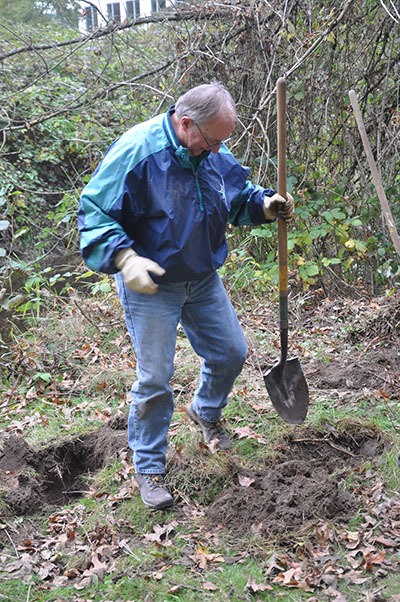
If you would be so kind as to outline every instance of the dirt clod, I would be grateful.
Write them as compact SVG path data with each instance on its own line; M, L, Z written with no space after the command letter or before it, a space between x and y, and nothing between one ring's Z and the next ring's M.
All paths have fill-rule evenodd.
M358 440L343 434L342 438L336 436L330 440L322 439L313 432L307 437L302 436L301 442L288 441L285 449L271 464L253 471L237 467L232 469L232 485L215 498L206 513L207 519L213 526L227 529L232 534L242 536L250 532L258 532L264 537L280 535L297 529L307 522L318 519L331 520L348 520L356 510L358 501L356 492L347 490L344 486L344 479L354 467L363 462L367 451L370 457L376 454L381 447L380 442L371 435L363 436Z

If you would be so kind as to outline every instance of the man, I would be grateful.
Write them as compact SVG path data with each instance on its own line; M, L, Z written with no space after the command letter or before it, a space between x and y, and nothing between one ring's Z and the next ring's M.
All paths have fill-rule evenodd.
M164 483L168 432L173 412L173 394L169 383L173 374L177 327L181 324L194 350L202 359L200 381L192 402L187 408L188 417L200 427L207 443L214 442L222 450L229 450L231 443L220 418L231 389L244 364L247 348L242 330L217 271L227 257L226 227L228 222L237 225L257 225L275 220L278 214L289 222L293 211L293 199L289 194L285 200L273 190L254 185L247 179L249 170L238 163L225 145L235 126L236 116L235 104L228 90L219 82L197 86L185 93L167 112L131 128L110 147L81 196L79 214L82 256L90 269L116 275L117 290L137 359L137 378L132 387L132 400L128 422L128 442L133 452L135 475L144 504L151 509L167 508L173 504L173 498Z

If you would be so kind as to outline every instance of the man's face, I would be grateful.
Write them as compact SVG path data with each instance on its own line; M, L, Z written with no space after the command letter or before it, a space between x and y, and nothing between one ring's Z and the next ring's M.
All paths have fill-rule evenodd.
M185 116L180 119L182 131L181 141L189 150L190 156L195 157L200 155L205 151L209 151L217 153L222 143L230 137L234 128L235 120L233 116L229 114L223 114L221 113L212 119L201 124L196 123L193 119Z

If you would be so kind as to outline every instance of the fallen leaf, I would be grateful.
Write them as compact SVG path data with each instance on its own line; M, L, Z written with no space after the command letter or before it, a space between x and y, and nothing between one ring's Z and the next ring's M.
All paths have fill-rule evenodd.
M300 566L296 566L285 571L280 573L273 579L273 583L279 583L288 587L296 587L305 591L313 592L314 590L305 578L303 570Z
M365 554L364 559L365 562L364 567L366 571L370 571L374 570L375 565L383 564L386 558L386 553L383 549L382 551L373 552L369 552Z
M160 580L164 577L164 573L160 572L157 572L152 574L152 578L155 580Z
M218 589L218 587L214 584L211 582L208 581L203 583L203 587L205 590L212 591L217 591Z
M54 563L50 562L46 562L46 563L41 564L40 568L38 572L38 576L43 580L44 580L50 577L56 571L58 567Z
M357 556L362 555L362 554L361 550L353 550L353 551L347 554L346 557L349 563L353 569L357 568L362 564L363 560L363 558Z
M244 427L239 427L235 429L234 428L234 432L238 437L240 439L245 438L254 439L258 441L260 443L265 444L268 442L264 439L254 431L247 426Z
M253 523L250 528L250 529L252 533L260 533L262 530L264 526L264 525L263 521L259 521L261 522Z
M66 570L63 575L69 579L74 579L78 577L79 577L80 573L79 570L75 569L76 568L72 568L67 570Z
M173 594L182 590L183 588L183 586L181 585L175 585L168 589L166 593L169 594Z
M268 576L270 575L272 571L276 571L275 570L279 572L283 571L283 567L280 563L279 557L276 553L272 553L272 554L266 564L266 567L264 571L265 575Z
M210 553L207 547L202 547L199 543L196 549L196 553L192 555L189 555L189 558L195 562L201 569L206 569L209 562L210 563L224 563L225 561L224 557L220 554Z
M369 581L370 577L366 576L364 571L358 570L360 571L353 571L347 572L345 576L344 577L345 582L349 584L359 585Z
M346 534L348 542L345 546L349 549L353 549L357 547L358 547L362 540L362 534L358 532L347 531Z
M220 451L219 442L217 438L214 438L207 444L206 445L212 455L214 455L218 453Z
M379 536L374 538L374 543L379 543L384 546L386 547L393 548L397 548L398 544L396 541L382 536Z
M91 558L91 562L93 566L93 567L90 571L100 575L103 575L105 571L107 568L107 563L105 563L102 559L101 561L102 556L102 552L97 550L95 550L92 554Z
M162 526L157 524L153 528L154 533L144 535L143 540L144 543L149 542L153 542L165 547L173 544L168 538L168 537L174 530L178 523L175 520L170 523Z
M244 475L240 475L239 473L238 478L239 484L243 487L250 487L253 482L254 484L255 480L256 479L248 477Z
M259 591L264 591L271 590L274 588L273 587L267 584L263 583L258 583L256 582L254 577L250 576L245 587L246 590L247 588L250 592L255 593Z

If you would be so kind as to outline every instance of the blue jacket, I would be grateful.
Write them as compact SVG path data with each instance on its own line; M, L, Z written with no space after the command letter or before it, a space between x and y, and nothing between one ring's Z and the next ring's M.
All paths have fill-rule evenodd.
M117 272L113 259L120 250L131 247L140 255L154 260L166 270L165 276L154 278L158 282L171 282L201 279L221 266L227 257L226 227L228 222L234 225L258 225L266 222L263 211L264 195L272 196L275 191L252 184L248 179L249 169L241 166L224 144L217 154L205 152L197 163L189 157L188 149L181 146L172 127L170 116L174 110L172 106L168 112L133 127L112 144L81 195L78 218L83 259L92 270L111 274Z

